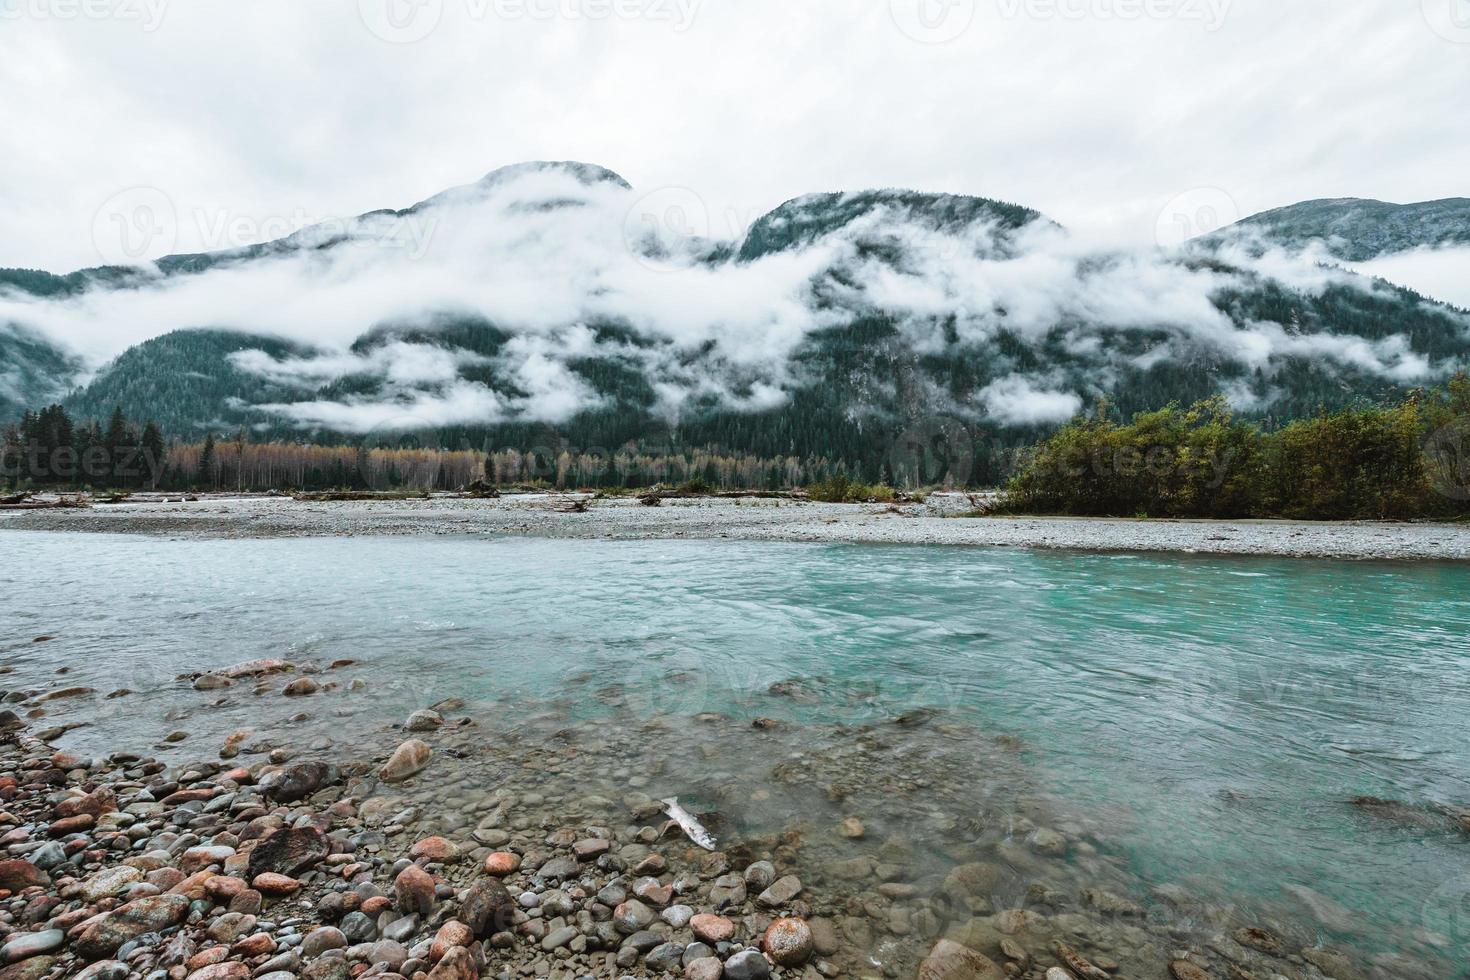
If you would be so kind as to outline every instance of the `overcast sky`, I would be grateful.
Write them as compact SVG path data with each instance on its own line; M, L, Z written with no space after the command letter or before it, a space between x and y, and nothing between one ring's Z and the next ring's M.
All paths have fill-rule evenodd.
M763 211L801 192L886 186L965 192L1025 203L1085 233L1141 244L1304 198L1354 195L1403 202L1470 195L1470 133L1463 100L1470 89L1470 2L1461 0L634 0L57 0L0 0L0 265L67 270L109 259L112 213L134 214L140 194L168 215L148 257L274 238L305 222L411 203L512 161L570 158L604 164L647 192L667 188L707 209L711 231L732 236Z

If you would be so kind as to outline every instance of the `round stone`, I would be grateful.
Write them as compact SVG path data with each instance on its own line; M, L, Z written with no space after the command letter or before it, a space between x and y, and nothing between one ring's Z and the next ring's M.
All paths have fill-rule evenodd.
M763 947L774 963L783 966L796 966L806 962L813 952L814 940L812 930L802 918L786 917L775 920L766 931L763 941Z
M512 852L504 851L496 851L486 857L483 865L485 873L497 877L504 877L514 873L519 869L521 862L520 856Z

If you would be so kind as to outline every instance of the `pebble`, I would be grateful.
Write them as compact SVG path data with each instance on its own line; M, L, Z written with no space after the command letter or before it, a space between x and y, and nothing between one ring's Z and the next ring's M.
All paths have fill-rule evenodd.
M301 943L301 954L309 958L315 958L327 950L343 948L348 945L348 940L340 928L325 926L308 932Z
M660 918L676 929L681 928L688 924L694 914L694 910L690 906L681 904L671 906L663 910L660 914Z
M483 864L483 870L487 874L499 877L504 877L515 873L520 868L521 862L520 856L512 852L499 851L487 855Z
M715 825L729 851L704 853L664 822L654 793L672 773L614 761L626 747L615 727L606 729L607 758L581 728L534 756L512 739L482 764L474 759L487 735L441 724L442 777L384 785L393 759L377 773L358 762L297 761L292 757L329 750L332 740L271 731L263 721L242 755L270 754L244 769L214 760L173 764L54 754L0 768L0 881L12 884L0 898L0 961L25 969L2 980L38 980L79 975L98 980L351 980L392 975L428 980L527 980L682 974L686 980L831 980L839 976L909 978L929 944L937 942L918 968L919 980L1005 980L1007 974L970 945L1001 953L1014 976L1041 976L1027 949L1043 958L1062 935L1108 975L1211 976L1186 962L1122 895L1089 888L1067 895L1036 884L1048 856L1097 854L1095 828L1033 808L1008 815L1013 837L994 846L963 843L977 834L943 794L912 820L951 835L954 853L994 857L945 870L921 843L875 833L893 814L844 786L813 754L796 754L800 780L865 813L874 824L870 832L856 816L791 824L781 834L742 838L729 822ZM1310 962L1327 975L1350 975L1356 964L1329 950L1291 951L1290 963ZM437 750L410 738L393 755L410 759L403 779L422 769ZM1021 895L1026 909L993 910L994 894ZM712 737L695 735L695 752L714 760L720 751ZM1262 952L1272 945L1253 930L1241 942ZM461 779L460 760L484 767L476 780ZM812 895L792 871L814 869ZM927 778L912 774L911 794L925 788ZM37 841L58 826L66 836ZM250 681L268 695L276 684Z
M398 907L405 912L418 912L424 914L432 912L436 899L435 883L431 875L415 864L410 864L398 874L394 881L394 891Z
M726 917L707 913L693 915L689 923L691 930L696 937L704 942L714 945L728 941L733 937L735 928L733 922Z
M757 904L767 908L776 908L786 904L796 897L802 890L802 884L799 878L791 874L778 879L756 897Z
M690 961L684 967L684 977L688 980L721 980L724 971L724 967L719 960L711 957Z
M814 941L812 930L802 918L786 917L775 920L765 932L762 944L764 950L774 963L783 966L797 966L806 962L814 950Z
M44 931L28 933L12 938L0 948L0 963L10 964L55 951L63 946L66 937L64 932L58 929L50 929Z
M771 974L770 964L760 952L748 949L735 953L724 962L723 975L728 980L763 980Z
M443 718L439 713L430 709L422 709L412 713L408 718L405 724L407 730L413 732L426 732L435 730L441 727L443 723Z
M432 748L422 741L417 739L409 739L400 744L379 773L386 782L394 783L406 780L426 767L432 755Z

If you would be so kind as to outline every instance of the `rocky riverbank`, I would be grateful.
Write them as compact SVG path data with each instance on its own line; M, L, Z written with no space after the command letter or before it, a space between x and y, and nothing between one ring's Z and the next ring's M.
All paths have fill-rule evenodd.
M524 706L512 720L454 701L421 708L364 736L310 718L299 706L353 691L328 671L294 670L281 661L257 661L178 681L177 697L196 714L241 698L256 703L261 730L231 733L208 759L166 737L158 761L121 750L93 756L40 741L62 738L83 709L42 692L10 692L0 755L0 980L167 978L171 980L329 980L388 975L433 980L673 976L695 980L865 977L934 980L1104 980L1108 977L1238 980L1406 980L1447 975L1429 962L1398 953L1324 944L1326 925L1227 902L1200 887L1138 881L1109 850L1108 821L1057 809L1030 780L1019 745L923 711L849 727L737 722L716 713L652 717L625 704L615 683L582 691L615 714L578 722L573 701ZM700 847L666 812L674 795L715 835L715 851ZM1352 915L1331 905L1333 932L1353 931ZM799 683L774 687L772 697L801 698Z
M258 538L389 535L495 535L603 539L713 539L1012 547L1121 552L1166 552L1358 559L1470 560L1470 526L1419 523L1127 520L1119 519L964 517L978 501L967 494L933 494L923 504L855 505L758 498L671 498L652 508L632 498L594 498L572 494L532 494L489 499L448 498L360 501L299 501L283 497L206 497L196 500L139 498L116 506L0 514L0 529L103 532L198 538Z

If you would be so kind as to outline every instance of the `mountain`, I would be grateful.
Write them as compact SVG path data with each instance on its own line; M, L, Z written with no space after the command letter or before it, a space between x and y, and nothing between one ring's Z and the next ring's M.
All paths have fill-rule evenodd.
M0 424L10 422L27 409L39 408L60 398L71 386L82 369L80 360L50 342L36 332L21 326L0 324L0 420Z
M494 170L476 182L449 189L402 210L381 209L341 220L314 224L282 238L259 244L211 252L169 255L139 267L107 266L89 267L62 276L35 269L0 268L0 290L8 288L37 297L71 297L92 289L133 288L155 284L160 280L246 264L258 260L329 251L350 243L379 240L392 235L404 219L434 208L451 207L463 201L526 178L544 175L566 176L585 186L607 185L629 191L632 187L617 173L595 165L568 161L547 161L516 164ZM570 206L574 201L552 199L538 202L539 207Z
M895 231L941 234L960 234L979 225L994 228L1000 251L1010 253L1016 232L1044 216L1031 209L978 197L896 190L874 190L865 192L813 194L789 200L752 223L740 246L737 257L746 263L774 253L805 247L854 227L859 228L857 239L863 248L877 251L909 243L892 237Z
M1428 247L1470 245L1470 198L1458 198L1404 205L1362 199L1346 198L1308 201L1252 215L1212 236L1217 241L1241 240L1257 236L1265 243L1297 251L1319 241L1331 256L1347 262L1365 262L1382 256Z
M615 172L588 164L553 162L507 167L401 210L380 210L244 249L166 258L146 268L81 270L68 276L0 271L0 288L28 297L7 307L20 319L42 304L50 321L102 336L99 324L140 324L150 335L106 363L66 403L82 417L104 417L115 405L182 438L249 427L260 437L346 441L406 436L454 447L717 448L725 452L845 461L868 478L892 473L894 446L958 441L974 482L994 481L1009 465L1007 454L1102 399L1122 414L1219 395L1243 413L1285 420L1357 401L1394 398L1470 363L1470 317L1405 289L1302 259L1258 265L1248 252L1096 249L1033 209L981 197L888 190L806 195L787 201L729 240L692 236L684 199L647 217L645 199ZM1378 233L1354 224L1360 241L1442 240L1449 221L1436 211L1419 229L1397 221Z
M308 355L312 349L275 338L220 330L196 329L174 331L130 348L103 369L89 384L71 393L63 402L76 418L104 419L119 406L129 418L154 420L166 433L187 439L201 437L205 430L220 432L259 425L261 418L250 406L289 399L313 390L274 382L242 369L231 356L254 349L276 358ZM285 434L289 427L283 425L275 428Z

